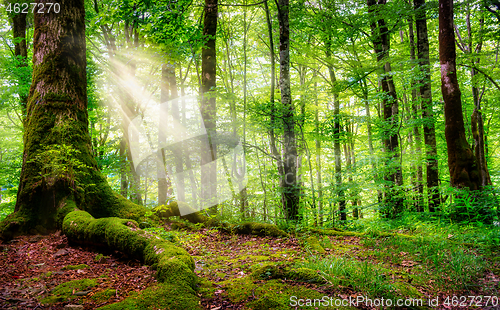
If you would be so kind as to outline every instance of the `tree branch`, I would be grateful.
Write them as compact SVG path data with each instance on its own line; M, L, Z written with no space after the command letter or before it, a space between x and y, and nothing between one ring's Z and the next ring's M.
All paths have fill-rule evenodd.
M500 85L497 83L495 81L492 77L487 74L482 70L474 66L472 66L465 64L458 64L459 66L463 66L468 68L476 70L482 74L489 80L493 83L498 90L500 90Z

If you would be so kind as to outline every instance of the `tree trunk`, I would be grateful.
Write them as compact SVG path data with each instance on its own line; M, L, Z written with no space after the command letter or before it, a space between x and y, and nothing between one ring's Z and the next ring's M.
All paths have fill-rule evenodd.
M126 148L126 144L127 144L126 140L123 135L120 141L119 149L120 161L120 193L123 197L127 197L128 193L128 185L127 172L127 168L128 162L127 164Z
M158 184L157 193L158 205L163 205L166 203L168 194L169 186L166 173L165 164L165 151L161 144L166 143L166 134L164 131L164 125L162 119L167 117L166 105L164 104L169 101L168 76L168 71L167 64L163 64L161 71L160 96L160 118L158 126L158 145L159 147L157 157L157 172Z
M176 182L176 200L182 202L186 201L185 192L185 180L183 172L184 168L183 164L185 151L184 148L184 143L181 141L175 145L173 150L175 166L175 172L177 175L175 182ZM171 109L172 116L175 121L173 125L174 127L174 131L182 134L182 130L178 127L181 123L181 117L180 113L179 100L174 100L178 98L177 81L175 71L175 63L170 63L168 66L168 77L170 89L170 100L172 100Z
M472 86L472 90L474 106L474 111L471 117L471 129L474 141L474 149L476 160L476 162L482 187L492 185L487 165L485 146L484 124L483 119L481 105L482 94L484 90L484 87L481 94L479 88L473 84ZM466 18L468 38L468 45L465 51L471 54L474 52L478 54L481 53L483 42L483 38L481 33L478 43L473 51L472 41L473 43L471 24L470 20L471 10L470 4L467 2L467 14ZM479 65L480 59L478 56L471 59L472 67ZM474 78L477 73L476 69L472 68L470 70L471 81L474 81ZM481 18L479 22L480 33L483 32L484 18Z
M88 130L85 29L84 1L60 1L61 12L57 13L34 14L35 31L34 36L33 76L27 106L27 113L24 137L23 161L16 203L15 212L7 217L0 225L0 232L3 238L7 239L22 233L40 233L60 227L62 218L76 207L87 211L97 217L114 216L140 219L145 214L145 208L132 204L113 192L98 169L96 160L92 157L90 136Z
M430 72L429 45L425 7L425 0L414 0L416 22L418 61L423 77L419 82L420 88L421 105L422 109L424 141L426 148L426 164L427 184L429 200L429 211L434 212L438 207L440 199L440 195L438 189L438 183L439 179L435 127L435 121L432 108L431 75Z
M242 136L244 144L246 140L246 122L247 100L247 40L248 32L250 24L247 25L247 16L246 7L244 7L244 18L243 25L244 29L243 48L244 59L243 74L243 138ZM248 216L248 205L249 207L247 187L246 186L239 192L240 204L240 213ZM235 127L237 123L236 118L236 106L234 106L234 117L233 121ZM236 139L236 127L233 130ZM238 188L241 188L240 184L238 184ZM247 1L245 0L245 5Z
M282 188L283 186L285 177L282 158L280 154L276 145L276 137L275 130L278 126L276 119L275 92L276 83L275 76L276 76L274 44L271 19L268 5L266 0L264 3L264 7L266 14L266 20L268 28L269 44L271 67L270 107L270 127L268 131L270 143L271 152L276 162L280 185ZM283 198L283 192L282 195Z
M346 205L345 194L343 189L342 178L341 151L340 144L341 135L340 112L339 93L335 90L336 84L336 78L333 66L329 65L328 68L331 82L331 86L333 91L334 113L334 132L333 136L334 140L335 170L336 190L339 201L339 216L342 221L346 220ZM327 57L331 56L328 52Z
M441 89L444 101L445 123L445 134L448 151L448 163L451 185L458 188L467 187L472 190L478 190L480 187L480 180L474 156L466 139L462 109L461 94L457 78L456 69L456 58L455 37L453 25L453 0L439 0L439 54L441 66Z
M207 134L206 140L202 142L201 161L201 194L202 204L206 207L215 206L212 210L213 214L217 212L217 172L216 157L217 148L215 143L216 127L216 95L215 91L216 83L216 39L217 23L218 5L217 0L205 0L203 37L207 40L205 45L202 49L202 82L201 93L202 97L201 112Z
M417 162L411 166L414 190L416 197L414 205L417 212L424 212L423 191L423 171L421 161L421 140L420 125L417 121L413 128L413 134L415 145L415 150L410 153L415 156L414 160ZM412 78L411 85L411 113L408 113L414 121L419 120L418 112L419 108L416 80ZM413 18L409 18L409 31L410 53L410 57L413 63L414 64L416 63L415 42L413 26ZM409 136L411 146L413 146L413 141L411 133ZM415 65L412 66L413 69Z
M373 16L371 22L372 40L377 60L382 66L380 71L382 91L385 95L382 103L384 118L387 124L384 129L384 147L387 153L386 164L388 171L386 171L384 178L389 185L385 194L386 199L383 214L392 218L403 211L403 198L400 192L400 187L403 183L399 154L398 128L399 124L398 117L398 100L391 72L391 67L388 60L390 45L390 36L388 28L384 19L380 14L381 6L386 4L386 0L379 0L378 3L374 0L367 0L368 10Z
M322 184L321 161L321 142L320 138L321 134L319 118L319 108L317 92L317 84L316 80L314 84L315 104L315 119L314 119L316 135L315 138L316 162L316 181L318 185L318 198L317 215L318 213L317 219L319 226L323 226L323 188ZM315 72L315 78L316 76L316 70Z
M283 170L284 176L282 184L282 204L285 214L287 220L298 221L298 210L300 195L300 189L297 183L297 153L295 123L295 114L291 96L290 81L290 49L289 26L289 0L278 0L278 16L280 31L280 76L279 81L281 93L281 102L283 113L283 123L284 127L283 136L283 145L284 149L283 160Z

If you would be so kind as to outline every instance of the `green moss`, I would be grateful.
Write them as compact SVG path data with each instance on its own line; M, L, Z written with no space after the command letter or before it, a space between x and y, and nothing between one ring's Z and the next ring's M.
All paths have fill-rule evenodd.
M316 299L316 305L314 306L299 308L312 309L337 309L334 307L319 303L321 299L324 295L314 290L305 288L301 286L293 286L284 284L279 280L270 280L270 281L254 283L250 277L244 277L246 278L234 279L219 283L226 289L224 295L234 303L245 303L244 309L263 310L273 309L282 310L293 308L293 302L297 302L300 298L305 305L309 299L311 306ZM353 307L347 307L344 309L356 309Z
M60 302L64 302L76 297L73 292L83 291L88 290L98 285L97 281L94 279L83 279L81 280L74 280L60 284L53 289L48 296L42 299L41 302L43 304L48 304L48 305Z
M311 229L311 233L312 232L324 235L337 236L361 236L365 235L363 233L347 231L343 231L338 229Z
M65 94L49 92L44 96L44 100L51 101L65 101L63 102L69 101L73 99L72 97L66 94ZM65 105L64 103L63 107Z
M415 298L415 299L424 297L424 295L418 291L415 287L410 284L406 282L395 282L393 285L397 290L400 295L403 296L407 298Z
M226 288L225 294L231 301L235 303L239 303L245 301L251 296L252 292L256 286L253 282L252 278L249 277L237 278L222 282L218 283Z
M265 265L253 267L253 272L252 270L251 276L252 278L257 279L265 280L279 278L283 277L283 270L281 269L277 266L273 264L263 264Z
M154 310L158 309L181 310L201 310L198 297L193 289L185 287L180 287L167 283L163 283L158 285L148 288L141 292L138 296L126 298L124 301L98 308L102 310L144 310L149 309Z
M306 248L308 248L313 251L316 252L323 254L326 253L325 249L322 247L318 240L315 236L311 236L307 238L306 238L304 242Z
M249 254L248 259L255 262L265 261L270 260L270 257L266 256L258 255L250 255Z
M198 291L201 296L201 297L211 299L216 295L214 295L216 288L214 287L214 283L204 278L201 278L199 284Z
M176 220L172 218L168 219L171 221L171 229L176 230L185 230L192 231L197 229L196 225L192 223L182 219Z
M232 226L231 229L233 233L251 235L261 236L280 237L285 237L288 235L284 231L280 230L276 225L263 223L249 222L244 223Z
M105 261L108 257L103 255L104 254L99 253L95 256L94 261L96 263L101 263Z
M62 268L61 270L77 270L82 269L89 268L89 266L85 264L80 264L78 265L68 265Z
M97 303L100 303L106 301L110 299L114 296L116 295L116 290L112 289L107 289L95 293L95 294L90 297L90 299Z
M317 283L326 283L325 279L320 275L320 273L314 270L307 268L296 268L288 271L283 275L288 279L300 282Z
M204 223L208 221L208 218L203 215L195 209L191 208L187 203L174 201L166 205L162 205L157 207L153 209L153 213L158 217L162 219L168 219L175 216L180 216L180 218L188 221L195 224L200 223ZM179 208L183 210L183 213L191 212L188 215L181 216Z
M4 219L0 223L0 239L5 240L3 241L8 241L20 235L25 233L35 226L34 223L32 225L28 219L30 218L29 214L25 214L24 212L16 212L10 214Z
M66 202L62 203L60 208L57 211L56 218L56 222L58 226L58 227L62 227L62 224L65 216L69 213L78 209L75 202L72 200L67 200Z

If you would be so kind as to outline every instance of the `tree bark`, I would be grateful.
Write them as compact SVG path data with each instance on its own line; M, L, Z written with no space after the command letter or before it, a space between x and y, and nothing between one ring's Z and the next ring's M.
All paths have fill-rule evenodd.
M185 181L183 172L184 168L183 164L185 151L184 150L184 143L181 141L175 145L173 150L175 166L175 170L177 177L175 181L177 190L176 195L176 201L186 201L185 192ZM177 80L175 72L175 63L171 63L168 67L168 77L170 89L170 100L172 100L171 109L172 116L175 121L173 125L174 127L174 131L182 133L178 125L181 124L181 117L180 113L179 100L174 100L179 97L177 87Z
M123 197L127 197L128 193L128 183L127 172L127 168L128 162L127 164L126 148L126 144L127 144L126 140L123 136L120 141L119 149L120 161L120 193Z
M201 184L202 182L201 192L202 204L206 206L214 206L212 212L217 212L217 168L216 164L217 154L217 148L215 143L216 127L216 95L215 91L216 83L216 40L217 24L218 4L217 0L205 0L203 37L207 40L205 45L202 49L202 81L201 94L202 98L201 109L201 113L207 133L207 137L203 142L201 156Z
M429 211L433 212L438 209L440 199L440 195L438 189L439 176L438 165L436 140L435 127L435 121L432 108L431 76L430 72L429 45L425 7L425 0L414 0L416 22L418 61L423 77L419 82L420 86L420 90L423 124L424 141L426 148L426 164L427 184L429 200Z
M475 156L482 187L492 185L487 163L485 148L485 142L484 125L481 104L482 94L477 86L473 84L472 89L473 99L475 108L473 113L471 116L471 130L473 135ZM470 20L471 10L470 4L467 2L467 14L466 18L468 38L468 45L466 50L469 54L473 54L473 50L472 41L473 43L471 24ZM474 51L477 54L481 53L483 42L483 37L481 35ZM471 68L470 73L471 81L474 81L474 78L477 73L476 69ZM485 31L483 30L484 22L484 18L480 18L479 24L480 32ZM479 65L480 59L479 57L472 59L472 66ZM482 92L484 93L484 87Z
M448 151L448 163L451 185L460 188L466 187L472 190L478 190L480 187L480 180L474 156L466 139L462 109L461 94L457 78L456 69L456 58L455 37L453 23L453 0L439 0L439 54L441 66L441 89L444 102L445 124L445 134Z
M266 14L266 19L268 31L269 41L270 59L271 63L270 96L270 127L268 131L271 152L276 162L280 185L284 183L284 171L282 158L280 153L276 145L276 135L275 130L278 126L276 119L275 92L276 85L275 81L276 75L275 59L274 44L272 29L272 24L268 5L266 0L264 3L264 7Z
M334 142L335 170L336 190L339 201L339 215L341 221L345 221L347 213L346 212L346 203L345 194L343 189L342 178L341 148L340 147L341 132L340 113L340 103L338 98L340 94L335 90L336 84L336 78L333 66L329 65L328 67L331 83L333 93L334 111L334 130L333 134ZM330 53L328 50L327 57L330 57Z
M419 111L418 92L417 93L416 79L412 79L411 84L411 113L408 113L413 120L417 121L413 128L413 135L409 134L409 142L412 149L411 154L415 156L416 161L412 166L411 176L412 176L415 195L415 201L414 205L417 212L424 212L423 199L423 171L421 161L421 140L420 125L418 121L420 119L418 115ZM415 36L413 26L413 19L411 16L408 21L409 23L409 33L410 53L410 57L413 63L415 64L416 56ZM414 138L415 149L413 151L413 136ZM415 65L411 65L413 69Z
M165 150L161 145L166 142L166 134L164 131L164 125L163 118L167 117L166 107L165 103L169 101L168 73L167 63L166 63L162 65L161 72L160 95L160 101L161 107L159 124L158 133L158 145L159 147L157 157L157 170L158 186L157 193L158 205L163 205L166 203L168 194L169 186L165 166Z
M243 138L243 142L246 143L246 122L247 100L247 40L248 32L250 24L247 25L247 16L246 7L244 7L244 16L243 25L244 29L243 48L244 59L243 74ZM248 214L248 209L249 205L247 188L246 186L239 192L240 204L240 213L247 216ZM236 118L236 106L234 106L234 110L235 116L233 121L235 127L237 123ZM233 130L236 138L236 132L235 128ZM239 184L238 183L238 188L241 188ZM247 1L245 0L245 5Z
M281 93L281 102L283 113L283 123L284 127L283 136L283 169L284 177L281 185L282 189L282 204L285 214L286 219L295 221L298 220L298 210L300 198L300 189L297 183L297 152L295 122L295 110L292 102L290 84L290 48L289 25L289 0L278 0L278 13L280 40L280 76L279 81Z
M319 106L317 92L317 84L316 80L314 84L315 104L315 117L314 121L316 134L315 139L315 147L316 155L315 159L316 163L316 181L318 185L318 189L317 222L319 223L319 227L323 225L323 187L322 183L321 162L321 141L320 139L321 133L319 117ZM313 76L316 77L316 70Z

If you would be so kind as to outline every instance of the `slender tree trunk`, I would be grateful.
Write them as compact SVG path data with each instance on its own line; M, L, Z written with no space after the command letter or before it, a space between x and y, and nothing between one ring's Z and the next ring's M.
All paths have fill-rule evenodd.
M323 223L323 189L322 184L321 161L321 139L320 141L321 132L319 118L319 106L317 92L317 84L316 80L314 84L315 104L315 128L316 134L315 139L316 161L316 181L318 185L318 196L317 215L318 213L317 220L321 227ZM313 79L316 77L316 71L315 71Z
M363 99L365 107L367 124L368 143L370 155L370 162L372 167L374 179L374 184L378 185L380 181L379 178L379 174L377 171L377 166L374 159L374 154L373 141L371 125L371 117L370 106L368 98L368 88L365 81L365 85L363 93ZM383 194L381 190L377 188L377 193L378 203L381 203L383 200Z
M382 103L383 107L384 120L387 122L384 135L384 147L387 153L386 165L388 170L385 175L385 181L389 183L386 193L386 206L383 212L385 216L395 216L403 211L403 199L399 188L403 183L399 154L398 127L399 127L398 114L398 100L395 87L392 76L390 63L388 60L390 45L390 35L385 20L380 15L380 10L381 6L386 4L386 0L379 0L378 3L374 0L367 1L369 11L372 15L371 27L372 33L372 40L377 60L382 66L380 71L382 91L385 95Z
M262 189L264 194L263 203L263 220L266 221L267 217L267 191L263 176L268 174L262 170L262 165L260 160L259 151L255 153L257 161L257 164L259 168L259 177ZM254 144L257 144L255 137L254 138ZM263 141L264 139L262 135L262 138L262 142L265 142Z
M247 25L247 16L246 7L244 7L244 21L243 25L244 27L243 50L244 55L243 78L243 143L246 139L246 121L247 99L247 40L248 30L251 25ZM245 186L239 194L240 198L240 213L248 215L248 198L247 187ZM235 116L234 121L236 127L236 118ZM236 113L236 105L234 108ZM247 1L245 0L245 5Z
M280 78L279 78L281 94L281 102L283 113L283 124L284 128L283 135L283 160L284 182L281 184L283 193L282 196L282 205L285 212L286 220L298 221L298 210L300 198L300 189L297 183L297 147L295 125L295 110L292 102L290 84L290 48L289 25L289 0L278 0L278 17L280 28Z
M425 7L425 0L414 0L415 13L416 19L417 44L418 54L418 63L423 74L423 78L419 81L420 87L420 93L422 110L424 141L426 148L426 163L427 185L429 200L429 211L433 212L438 209L440 199L440 195L438 189L439 174L438 165L435 126L435 121L432 108L432 99L431 82L429 52L429 45Z
M125 197L127 197L128 193L128 185L127 172L127 168L128 162L127 164L126 145L127 143L125 138L122 136L119 147L120 163L120 194Z
M284 171L282 158L280 153L276 145L276 136L275 129L278 125L276 118L277 113L275 104L276 72L274 45L272 30L272 24L268 5L266 0L264 3L264 7L266 14L266 19L268 30L269 42L271 69L270 106L271 104L270 115L270 127L268 132L270 141L270 146L271 152L276 161L277 168L280 181L280 184L284 184Z
M159 147L157 157L157 172L158 184L157 193L158 205L163 205L166 203L168 194L169 186L166 173L165 164L165 150L162 146L166 141L166 134L164 131L164 119L166 119L167 115L166 107L165 103L169 101L168 73L167 64L163 64L161 71L160 101L160 109L161 107L158 134L158 145Z
M177 82L175 71L176 63L170 63L167 70L167 74L169 82L170 91L171 109L172 116L175 121L173 125L174 127L174 131L182 134L182 130L179 127L181 120L180 110L178 97ZM174 156L175 167L175 171L177 175L176 182L176 199L179 201L186 201L185 192L185 183L184 174L181 173L184 171L183 165L184 153L183 142L181 141L175 145L173 152Z
M422 145L421 141L422 139L420 130L419 117L418 115L419 109L417 88L415 79L412 79L411 84L411 113L409 113L416 124L413 127L413 134L415 147L415 151L411 153L414 154L416 163L412 165L412 172L414 180L415 204L414 204L417 212L424 212L423 189L423 171L421 161ZM416 48L413 26L413 18L409 18L409 31L410 53L410 57L414 64L416 62L416 57L415 46Z
M201 113L207 133L207 137L202 146L201 161L201 176L202 184L201 188L202 204L207 207L213 206L212 212L217 214L217 167L216 163L217 155L217 148L215 143L216 127L216 95L215 91L216 83L216 40L217 24L218 4L217 0L205 0L203 35L207 41L202 50L202 83L201 92L202 96Z
M454 187L467 187L472 190L476 190L480 188L480 182L479 173L476 166L474 156L466 139L462 109L461 94L457 78L456 69L456 58L455 37L453 23L453 0L439 0L439 51L441 67L441 89L444 101L445 123L445 135L447 143L448 153L448 164L450 175L451 185Z
M283 159L277 147L275 128L280 128L282 124L277 121L277 112L275 101L275 91L276 85L280 85L279 81L277 81L274 46L271 18L267 1L265 1L264 6L266 14L266 20L268 28L269 43L271 66L271 76L270 99L270 127L268 132L270 141L270 146L271 152L276 162L279 179L281 194L282 207L281 211L284 211L287 215L285 200L285 195L284 191L285 185L285 172ZM275 208L275 218L277 218L277 208ZM281 21L280 23L280 29L281 27Z
M122 102L121 101L123 115L122 118L122 125L127 147L126 149L129 166L132 177L129 181L129 194L132 201L138 204L142 205L141 184L140 176L136 170L132 158L132 152L128 134L130 123L138 114L137 108L131 90L126 88L125 84L121 84L121 88ZM133 25L129 25L128 21L126 21L124 28L125 35L128 48L130 51L136 47L132 41ZM125 66L127 71L126 74L128 78L132 78L135 76L136 68L136 60L132 57Z
M346 220L346 205L345 194L343 189L342 178L341 151L340 145L341 133L340 110L339 93L335 90L336 84L336 78L335 73L332 66L329 65L328 68L333 91L334 113L334 144L335 166L335 172L336 190L339 201L339 212L341 221ZM328 53L327 57L331 56Z
M477 166L482 187L492 185L486 159L485 144L484 125L481 106L482 93L484 93L484 87L482 92L480 92L479 88L473 84L472 90L474 105L474 110L471 116L471 129L474 141L474 149ZM472 45L473 39L470 19L471 11L470 5L467 1L467 14L466 18L468 38L468 45L466 50L469 54L476 53L481 53L483 42L482 34L480 34L479 42L474 50ZM474 81L474 78L477 73L475 68L470 68L471 81ZM479 22L479 32L483 32L484 18L481 18ZM476 58L474 57L471 62L473 67L479 64L480 58Z

